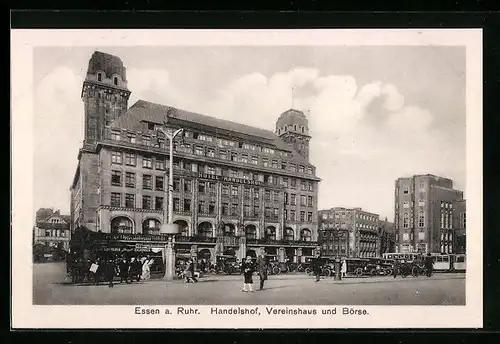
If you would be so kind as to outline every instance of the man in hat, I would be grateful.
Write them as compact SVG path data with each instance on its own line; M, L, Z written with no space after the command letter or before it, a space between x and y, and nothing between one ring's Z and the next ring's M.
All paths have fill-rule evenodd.
M253 292L253 281L252 277L254 270L252 259L249 255L248 257L247 255L246 260L243 264L242 269L243 269L244 281L243 292Z
M257 259L257 265L260 279L260 283L259 290L262 290L264 286L264 283L267 279L267 271L268 265L265 257L263 252L261 251Z

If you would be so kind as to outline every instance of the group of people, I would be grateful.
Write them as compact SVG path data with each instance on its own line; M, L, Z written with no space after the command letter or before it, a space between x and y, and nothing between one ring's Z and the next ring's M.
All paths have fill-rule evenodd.
M99 258L99 257L92 260L86 260L83 258L77 258L72 261L68 262L68 270L71 274L73 284L80 283L86 280L97 285L102 281L107 282L110 288L114 286L115 277L119 277L119 283L125 283L129 284L134 281L138 282L142 280L149 280L151 277L151 267L154 263L154 259L147 257L132 257L129 259L126 257L111 257Z
M257 271L259 276L259 290L263 290L264 284L268 277L268 265L265 256L261 253L257 258L255 264L251 256L247 256L245 261L242 263L241 267L243 274L244 278L244 282L242 292L253 292L253 276L255 271Z
M419 258L413 262L413 265L418 267L423 266L425 275L428 277L432 276L434 268L434 261L430 253L428 253L423 260ZM395 259L392 269L392 274L395 279L399 273L403 277L409 276L412 272L412 264L408 264Z

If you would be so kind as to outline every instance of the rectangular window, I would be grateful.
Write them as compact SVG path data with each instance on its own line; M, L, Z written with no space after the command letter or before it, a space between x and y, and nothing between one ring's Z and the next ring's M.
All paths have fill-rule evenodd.
M418 240L425 240L425 232L419 232L418 235Z
M237 216L239 215L238 208L238 204L232 203L231 206L231 214L229 215L233 216Z
M308 191L313 191L313 183L312 182L308 182Z
M215 150L211 149L208 149L207 152L207 156L210 157L214 158L215 156Z
M219 151L220 160L221 159L225 160L227 159L227 155L226 151Z
M253 210L253 216L256 217L258 216L260 211L259 212L259 207L258 205L254 205Z
M273 191L273 200L275 203L279 201L279 192L277 191Z
M228 185L222 185L222 195L229 195L229 189Z
M125 186L128 187L135 188L135 173L131 172L126 172L125 179Z
M296 194L292 194L294 193L290 194L290 203L292 206L296 205Z
M207 174L209 174L214 175L215 173L215 168L212 166L207 166Z
M231 195L233 196L237 196L238 194L238 187L233 185L231 188Z
M112 171L111 180L111 185L116 186L121 186L122 184L122 172L120 171L114 170Z
M155 197L155 210L163 210L164 201L163 197Z
M121 194L119 193L113 193L115 192L111 193L111 206L114 207L121 207Z
M231 153L230 157L231 159L229 160L236 162L238 161L238 157L237 153Z
M286 170L287 166L287 163L286 162L282 162L281 164L281 168L282 170Z
M122 164L122 153L117 151L113 151L112 154L112 158L111 156L112 163L118 164Z
M307 222L311 222L313 221L312 218L312 212L308 212L307 215Z
M116 141L120 141L121 135L119 131L112 131L111 134L111 139Z
M409 241L409 233L403 233L403 241Z
M259 197L259 189L255 189L254 187L253 191L254 199L259 199L260 195Z
M126 153L125 156L125 161L126 165L132 166L136 166L136 155L133 153Z
M278 161L276 160L272 160L272 167L274 168L278 168Z
M285 192L284 195L284 204L287 205L288 203L288 193Z
M211 201L209 204L209 214L215 214L216 205L214 201Z
M301 187L301 190L305 191L306 189L306 182L303 180L302 179L300 183Z
M136 142L136 135L131 133L129 133L127 134L128 142L129 142L133 144L137 143Z
M151 144L151 138L148 136L143 136L142 139L142 144L146 146L150 146Z
M269 166L269 162L267 158L262 158L262 162L264 167L268 167Z
M245 199L249 199L250 197L250 188L244 188L244 197Z
M147 168L151 169L152 167L152 157L146 156L145 155L142 159L142 166L143 168Z
M165 170L165 161L164 159L160 157L156 157L155 160L155 168L158 170Z
M173 178L173 190L174 192L178 192L180 191L181 183L180 178Z
M243 163L248 163L248 155L246 154L242 154L240 161Z
M283 177L282 180L282 187L283 185L286 189L288 186L288 178Z
M269 190L265 190L265 193L264 200L269 201L270 199L270 192Z
M304 173L304 166L303 165L299 165L298 172L300 173Z
M183 188L185 193L190 193L191 191L191 180L185 180L184 182L184 186Z
M418 227L420 228L424 228L425 226L425 219L424 212L419 212L418 221Z
M296 211L294 210L290 210L290 220L292 221L296 221Z
M291 178L291 186L292 188L296 188L296 184L297 180L295 178Z
M229 211L228 207L228 203L222 203L222 215L226 215L230 214L227 212Z
M265 207L264 212L264 217L266 218L270 218L271 214L271 208L269 207Z
M155 190L159 191L163 191L164 189L164 177L162 176L156 176L155 179Z
M307 199L307 205L308 207L312 207L313 205L313 198L312 196L308 196Z
M244 215L245 217L249 217L250 215L250 205L245 204L244 207Z
M290 171L295 172L296 172L296 165L294 164L290 164Z
M184 212L190 212L191 210L191 199L184 199L184 203L183 206Z
M305 222L305 211L301 211L300 214L300 222Z
M147 190L151 190L152 188L152 176L150 175L143 175L143 189Z
M313 175L311 174L313 174L313 170L312 167L307 167L307 174Z
M259 164L258 163L258 157L252 156L251 160L252 159L251 163L255 165Z
M143 195L142 200L142 209L151 209L152 207L152 201L151 196Z
M180 199L178 198L174 198L173 200L173 204L174 212L180 212Z
M201 156L205 155L204 154L204 148L202 147L196 146L195 149L195 154Z
M126 194L125 197L125 207L128 208L135 208L135 195L133 194Z
M403 208L408 209L410 207L409 202L405 201L403 204Z
M279 208L274 208L273 211L273 216L274 218L278 218L279 214Z
M201 194L205 194L206 192L206 182L202 181L201 180L198 184L198 192Z
M408 185L404 185L403 188L403 194L408 194L409 192L409 187Z
M300 205L302 206L306 206L306 197L305 195L301 195L300 200Z

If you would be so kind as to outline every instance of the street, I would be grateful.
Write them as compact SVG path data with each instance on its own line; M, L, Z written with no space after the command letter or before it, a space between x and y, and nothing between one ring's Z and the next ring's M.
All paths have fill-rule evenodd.
M34 264L33 277L33 304L38 305L171 305L175 304L196 305L260 305L264 304L283 305L465 305L465 274L435 274L432 278L422 277L417 278L385 277L345 278L341 281L336 281L332 278L323 279L317 284L312 277L304 274L272 275L266 283L264 290L251 293L242 293L243 277L238 275L209 275L199 279L199 283L185 284L181 281L170 281L154 280L131 284L118 284L111 288L104 284L98 286L86 285L76 286L63 283L65 275L65 263ZM259 277L254 276L254 288L258 287Z

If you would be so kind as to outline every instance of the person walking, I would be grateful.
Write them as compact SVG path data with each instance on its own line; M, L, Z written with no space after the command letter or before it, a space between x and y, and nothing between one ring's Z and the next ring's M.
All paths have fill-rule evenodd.
M400 264L398 259L394 260L392 268L392 273L394 278L396 278L400 268Z
M315 259L314 257L311 263L313 272L316 278L315 282L319 282L320 281L321 269L322 268L320 258L320 254L316 254Z
M190 262L189 269L191 274L191 278L194 283L198 282L198 281L195 275L195 263L193 259L192 258Z
M115 275L116 273L116 266L114 261L113 258L109 258L106 263L105 266L105 271L104 273L106 282L107 282L109 287L112 288L114 287L114 283L113 285Z
M119 270L120 282L121 284L124 280L127 284L131 283L129 281L129 271L130 267L125 257L123 257L123 258L119 265Z
M264 253L261 252L258 257L257 260L257 264L260 282L259 290L263 290L264 284L268 277L268 266Z
M242 270L243 270L244 279L243 292L253 292L253 281L252 277L254 270L254 268L252 260L250 256L248 256L243 264Z
M428 253L425 259L425 263L426 275L427 277L431 277L433 272L433 269L434 261L433 261L430 253Z
M129 276L131 281L136 280L134 281L138 282L140 281L141 273L141 264L138 258L132 257L131 259Z

